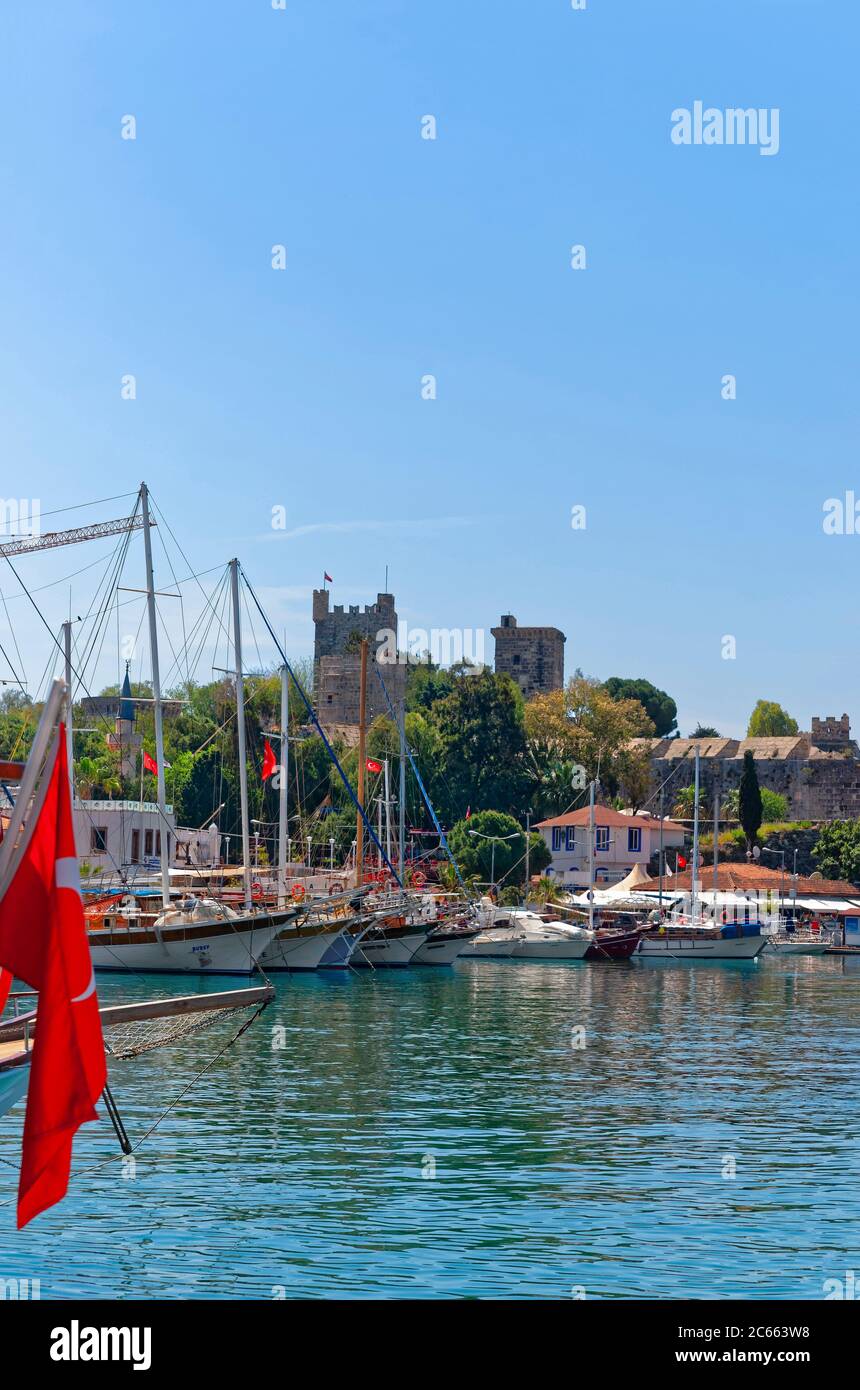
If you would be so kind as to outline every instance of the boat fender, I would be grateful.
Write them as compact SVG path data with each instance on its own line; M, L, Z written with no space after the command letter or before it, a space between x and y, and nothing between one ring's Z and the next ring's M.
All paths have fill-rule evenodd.
M262 883L258 880L252 881L251 896L254 901L260 901L263 897L263 888Z

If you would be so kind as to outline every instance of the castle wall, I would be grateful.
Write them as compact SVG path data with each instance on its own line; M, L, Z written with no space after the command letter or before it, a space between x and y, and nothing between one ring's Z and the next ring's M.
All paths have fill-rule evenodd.
M786 797L790 820L822 820L860 818L860 758L839 755L831 757L773 760L756 758L755 767L760 786ZM701 758L700 763L700 782L708 805L712 803L715 785L720 782L723 794L739 787L743 764L742 758L715 759ZM677 759L652 759L652 780L655 789L672 772L678 768ZM694 769L692 760L685 760L685 770L678 771L667 791L668 796L693 782Z

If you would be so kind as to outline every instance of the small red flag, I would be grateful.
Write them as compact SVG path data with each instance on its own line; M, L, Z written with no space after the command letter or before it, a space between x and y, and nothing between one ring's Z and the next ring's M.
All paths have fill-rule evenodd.
M382 764L372 759L367 758L366 761L366 770L372 773L377 774L383 771Z
M262 780L266 780L273 775L278 765L275 755L268 738L266 738L264 746L264 756L261 774Z
M156 762L144 749L143 756L143 769L155 775L158 773L158 767Z
M71 807L64 725L60 723L52 770L47 772L39 793L42 803L24 833L26 844L0 903L0 963L40 994L24 1127L18 1202L18 1228L64 1197L67 1191L73 1138L81 1124L98 1119L95 1104L106 1083L106 1064L93 969L81 897Z
M471 809L469 805L466 812L465 817L466 821L467 820L471 818Z
M683 856L679 855L677 859L677 865L679 869L683 869L687 867L687 859Z

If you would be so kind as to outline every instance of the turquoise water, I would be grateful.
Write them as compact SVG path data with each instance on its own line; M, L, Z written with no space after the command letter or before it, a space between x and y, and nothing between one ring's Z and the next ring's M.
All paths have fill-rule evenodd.
M175 1108L138 1153L135 1177L125 1175L108 1120L80 1131L69 1197L18 1234L12 1205L0 1208L0 1278L40 1278L42 1297L272 1298L277 1296L568 1297L576 1287L588 1297L821 1298L823 1281L860 1268L860 1168L857 1139L860 1062L860 969L845 958L797 958L735 965L462 963L452 969L279 978L277 1001ZM173 1048L110 1066L113 1091L132 1139L141 1135L236 1027L222 1022ZM23 1114L22 1104L0 1121L0 1199L13 1197ZM184 992L182 979L100 978L102 1000ZM273 1050L273 1025L282 1028L283 1049Z

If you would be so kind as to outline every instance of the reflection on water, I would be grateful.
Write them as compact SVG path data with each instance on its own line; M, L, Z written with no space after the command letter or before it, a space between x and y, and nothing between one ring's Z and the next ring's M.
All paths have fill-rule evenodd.
M846 959L792 957L751 963L606 965L467 962L452 969L279 978L276 1003L173 1109L137 1157L135 1177L126 1177L108 1121L83 1129L76 1144L71 1196L21 1234L15 1231L13 1204L0 1209L0 1278L41 1278L42 1296L145 1297L399 1296L567 1297L576 1285L590 1297L822 1297L822 1282L859 1266L856 1103L860 1049L860 972ZM131 1138L138 1138L235 1030L227 1020L171 1048L110 1067L114 1092ZM23 1107L0 1119L0 1199L14 1196ZM177 980L101 977L102 1000L180 992ZM283 1029L284 1048L271 1050L274 1025Z

